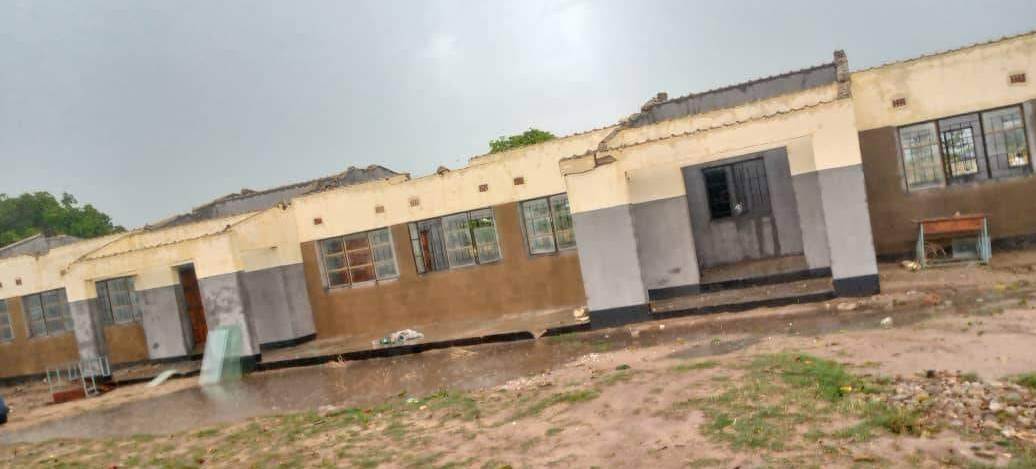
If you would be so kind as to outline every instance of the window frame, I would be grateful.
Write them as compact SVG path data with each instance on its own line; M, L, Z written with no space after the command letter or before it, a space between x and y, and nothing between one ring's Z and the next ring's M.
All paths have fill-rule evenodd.
M1021 122L1021 130L1022 138L1027 154L1028 161L1022 165L1011 165L1008 158L1008 170L1017 170L1021 169L1024 174L1032 174L1033 170L1033 165L1032 144L1029 140L1029 123L1026 118L1025 108L1022 103L988 109L978 112L979 116L979 122L982 127L983 148L986 154L987 162L987 166L989 166L989 151L987 135L989 133L985 121L986 114L1011 109L1017 109ZM1008 175L1006 176L999 176L999 178L1008 178L1016 175ZM991 174L990 178L998 178ZM999 133L1006 133L1000 129ZM989 172L992 173L992 167Z
M0 343L11 342L15 340L14 328L8 303L6 299L0 299L0 325ZM4 338L2 331L6 329L9 338Z
M709 212L710 222L729 220L733 220L744 217L749 218L767 216L773 214L771 195L765 157L760 153L745 156L734 161L727 161L709 165L701 168L702 185L705 190L705 202ZM728 210L725 214L717 216L709 189L707 173L722 173L726 189ZM759 178L760 174L745 178L745 170L756 166L761 167L761 178L762 184L754 184L748 179ZM745 207L738 211L737 205Z
M410 250L414 260L416 273L421 276L438 272L445 272L501 262L504 258L498 226L498 219L493 207L489 206L408 222L407 226ZM420 246L420 224L438 221L438 228L442 236L442 248L444 253L446 268L440 269L425 269L423 260L425 256L424 250ZM450 258L449 234L447 232L447 219L460 217L464 216L466 220L468 238L470 242L469 251L473 262L455 265ZM495 259L483 260L480 255L480 249L471 223L472 215L479 212L487 212L492 219L492 226L497 255ZM451 248L456 250L461 248Z
M98 305L104 315L103 319L104 325L127 325L142 322L142 312L136 290L134 276L121 276L94 281ZM118 305L122 307L128 306L131 310L131 314L129 318L116 318L115 306L112 302L112 291L111 284L120 281L127 282L126 294L129 299L128 305ZM102 299L99 287L103 285L105 294L105 298Z
M896 144L902 176L903 186L908 193L940 188L944 189L948 187L1031 176L1034 172L1033 166L1032 143L1029 138L1029 123L1026 117L1024 103L1014 103L1014 104L978 110L896 126L895 131ZM934 127L938 162L942 175L941 181L916 186L912 187L907 177L905 152L901 133L903 129L922 125L930 125ZM989 141L988 137L990 133L985 123L987 114L1006 110L1016 110L1021 122L1021 133L1028 160L1026 164L1011 166L1009 158L1007 167L996 172L991 161L994 157L990 155ZM973 115L975 116L979 134L972 134L977 171L967 175L953 176L947 158L946 146L943 137L942 121L947 121ZM974 139L981 139L975 143Z
M382 282L395 280L400 277L400 272L393 234L390 226L325 238L316 241L316 251L324 288L330 290L367 286ZM354 267L350 264L348 240L365 236L370 261L369 265L373 273L373 279L356 282L353 278ZM325 242L338 240L342 246L341 254L331 254L342 256L343 267L337 269L329 269L326 261L329 256L325 248ZM380 262L377 257L375 248L387 245L390 250L394 274L382 276L379 272L378 267ZM343 272L348 278L347 283L331 284L331 273ZM375 243L372 237L378 232L385 232L387 236L387 243ZM351 251L358 251L358 248Z
M25 325L28 339L47 337L52 337L74 332L74 324L71 317L70 309L64 287L21 296L20 298L23 314L26 320ZM46 309L47 305L44 302L44 295L54 294L57 295L61 312L60 318L62 325L62 330L54 332L48 323ZM32 329L33 320L30 313L29 303L35 298L40 306L40 321L42 325L42 333L36 334Z
M567 192L562 192L554 194L523 200L518 203L517 210L527 254L530 256L539 256L554 255L563 252L576 250L578 247L578 242L575 237L574 221L572 221L571 207ZM525 213L525 208L527 204L541 201L545 201L547 210L547 218L550 225L550 235L552 242L552 248L548 251L536 252L532 244L532 238ZM564 197L568 206L568 216L572 225L571 229L573 242L569 246L561 247L558 238L558 216L553 201L559 197Z

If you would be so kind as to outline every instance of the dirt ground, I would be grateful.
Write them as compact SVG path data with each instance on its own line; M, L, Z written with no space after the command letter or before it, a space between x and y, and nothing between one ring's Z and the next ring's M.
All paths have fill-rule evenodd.
M1026 252L994 259L994 267L956 267L913 273L891 264L881 266L883 293L869 298L658 321L622 328L538 339L551 353L568 358L496 385L473 388L453 386L418 394L405 383L378 399L361 403L348 399L300 412L273 414L167 434L135 434L0 445L0 465L7 467L58 466L116 467L810 467L1036 467L1036 440L1031 417L1036 367L1036 253ZM194 386L195 380L184 378L147 391L135 385L95 399L57 406L34 405L29 390L12 395L12 423L1 431L14 435L45 418L58 423L74 415L156 398ZM949 410L927 393L935 376L949 376L954 386L985 389L973 409ZM478 361L500 344L475 347L450 355L454 361ZM348 375L353 364L333 365Z

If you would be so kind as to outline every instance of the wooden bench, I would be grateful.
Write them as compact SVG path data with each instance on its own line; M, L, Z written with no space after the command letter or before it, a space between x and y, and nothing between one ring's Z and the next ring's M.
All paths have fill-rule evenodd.
M964 215L958 214L953 216L922 219L913 221L918 225L918 238L916 248L916 258L922 269L930 265L977 261L987 265L991 256L991 248L988 227L988 220L986 214L970 214ZM964 246L960 241L974 239L974 249L961 253L953 252L950 258L929 259L930 241L950 239L954 246Z

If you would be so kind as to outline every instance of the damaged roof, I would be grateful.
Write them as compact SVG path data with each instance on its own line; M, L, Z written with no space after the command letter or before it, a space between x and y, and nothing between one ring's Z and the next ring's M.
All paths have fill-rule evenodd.
M731 107L830 84L837 81L837 66L836 61L824 64L749 81L703 92L690 94L669 100L666 93L660 93L643 105L641 112L631 116L626 123L628 127L641 127L664 121Z
M243 188L240 192L229 194L195 208L190 212L174 216L147 226L146 229L159 229L206 220L225 217L267 209L300 195L377 180L385 179L400 174L390 169L379 165L371 165L365 168L349 167L346 171L333 175L258 191Z
M51 249L80 241L81 238L63 234L54 236L47 237L42 234L36 234L10 244L0 248L0 259L24 255L28 255L37 256L48 253Z

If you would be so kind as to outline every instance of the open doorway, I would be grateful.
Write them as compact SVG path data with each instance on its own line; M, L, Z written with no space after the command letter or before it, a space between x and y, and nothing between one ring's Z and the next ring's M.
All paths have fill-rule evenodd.
M195 350L201 349L205 345L208 330L205 316L205 312L201 297L197 276L193 265L187 265L178 269L179 277L184 296L187 315L190 324L191 334Z

